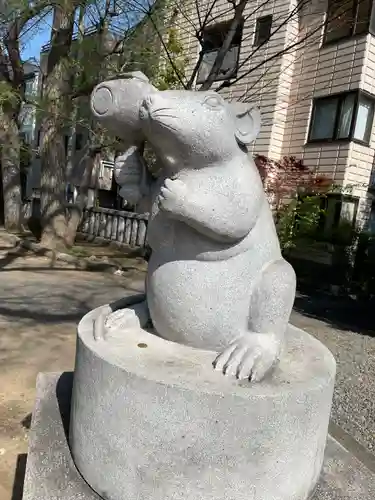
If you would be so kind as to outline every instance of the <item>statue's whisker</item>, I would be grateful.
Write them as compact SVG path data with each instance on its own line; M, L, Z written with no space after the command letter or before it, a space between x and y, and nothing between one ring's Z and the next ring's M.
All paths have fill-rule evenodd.
M164 114L156 113L152 113L152 116L156 118L172 118L177 119L178 117L174 115L170 114Z
M163 107L161 108L157 108L159 109L152 110L152 114L158 113L160 111L169 111L172 109L168 107Z
M168 124L166 124L162 122L161 125L165 128L169 129L169 130L178 132L178 129Z

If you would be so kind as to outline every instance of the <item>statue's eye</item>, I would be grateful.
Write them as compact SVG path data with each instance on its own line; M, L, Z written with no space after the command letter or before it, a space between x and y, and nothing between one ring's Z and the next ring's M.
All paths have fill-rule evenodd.
M204 104L210 107L215 108L219 107L223 104L222 103L219 97L213 96L209 96L204 102Z

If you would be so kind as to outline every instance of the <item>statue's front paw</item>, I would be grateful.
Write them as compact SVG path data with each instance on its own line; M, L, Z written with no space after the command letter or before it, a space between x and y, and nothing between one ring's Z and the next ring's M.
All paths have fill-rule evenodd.
M140 322L135 310L132 308L126 308L117 310L108 315L105 321L104 325L107 332L107 335L115 332L119 332L123 331L127 329L136 329L141 328Z
M119 309L107 315L104 321L103 328L103 338L108 341L110 340L123 339L127 330L138 330L148 325L150 318L146 300L144 301L122 309Z
M226 375L234 375L239 379L248 379L251 381L261 381L264 377L277 362L280 351L280 342L274 335L268 334L262 334L250 333L231 344L217 357L213 363L214 368L221 371Z
M167 178L164 183L160 190L160 193L158 197L158 201L160 210L170 213L181 214L183 210L186 203L187 188L184 182L178 179L174 179L174 180Z

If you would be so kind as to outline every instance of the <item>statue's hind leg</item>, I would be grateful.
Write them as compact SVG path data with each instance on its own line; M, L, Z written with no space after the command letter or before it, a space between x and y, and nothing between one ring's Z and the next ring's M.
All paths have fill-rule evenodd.
M283 258L269 264L262 272L258 282L253 290L251 298L248 331L240 332L236 340L232 343L218 356L214 362L215 369L220 370L225 374L231 374L241 379L248 378L253 381L260 381L274 365L279 357L295 296L296 280L294 270Z

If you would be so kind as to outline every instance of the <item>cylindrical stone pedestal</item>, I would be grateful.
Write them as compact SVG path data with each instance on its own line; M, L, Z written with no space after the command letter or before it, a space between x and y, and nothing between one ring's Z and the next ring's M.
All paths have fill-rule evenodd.
M79 325L70 428L70 445L76 466L89 485L106 500L306 500L312 492L320 474L327 434L335 374L335 361L327 348L307 333L291 326L287 335L286 347L279 365L268 380L255 384L225 376L211 367L216 354L172 343L144 331L133 331L125 334L122 344L93 339L93 322L100 310L96 309L85 316Z

